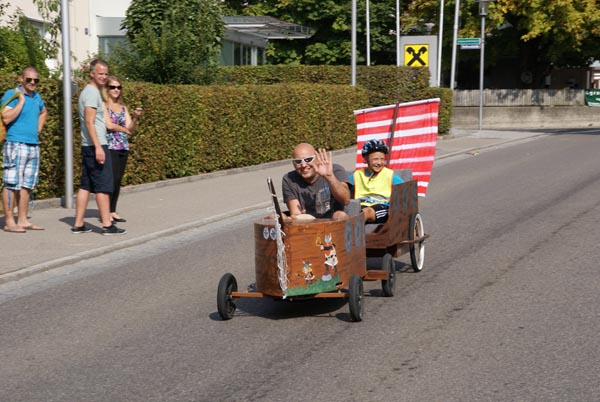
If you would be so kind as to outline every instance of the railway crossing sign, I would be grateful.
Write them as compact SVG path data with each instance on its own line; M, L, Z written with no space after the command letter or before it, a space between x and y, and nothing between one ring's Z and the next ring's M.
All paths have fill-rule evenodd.
M429 44L405 44L404 47L404 58L405 66L416 67L427 67L429 64Z

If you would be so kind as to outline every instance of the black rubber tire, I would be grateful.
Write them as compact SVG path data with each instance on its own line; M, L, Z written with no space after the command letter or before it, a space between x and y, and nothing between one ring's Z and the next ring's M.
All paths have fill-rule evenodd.
M388 280L382 280L381 283L383 294L386 297L392 297L394 296L396 280L395 263L393 257L390 253L386 253L383 257L382 261L382 265L381 269L388 273Z
M363 296L364 291L363 288L363 281L361 277L357 274L353 274L350 279L348 293L350 316L353 322L358 322L362 321L364 311Z
M237 282L234 276L230 273L226 273L219 281L217 295L217 306L219 314L224 321L233 318L236 309L236 305L232 296L232 292L238 291Z
M410 245L410 252L411 264L414 272L418 272L422 271L424 263L424 258L425 246L423 241ZM411 217L409 233L409 240L414 240L424 235L423 223L421 215L418 213Z

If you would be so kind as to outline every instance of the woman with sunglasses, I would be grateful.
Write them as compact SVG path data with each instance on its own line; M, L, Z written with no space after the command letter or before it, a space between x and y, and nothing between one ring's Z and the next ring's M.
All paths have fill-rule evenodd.
M138 119L142 112L142 108L135 108L132 118L124 103L122 92L122 87L121 82L116 76L109 76L107 80L107 84L105 88L105 119L107 130L108 147L111 153L113 176L113 191L110 197L110 213L112 222L127 222L116 211L117 204L120 192L121 182L125 169L129 152L129 145L128 138L134 131L137 125Z

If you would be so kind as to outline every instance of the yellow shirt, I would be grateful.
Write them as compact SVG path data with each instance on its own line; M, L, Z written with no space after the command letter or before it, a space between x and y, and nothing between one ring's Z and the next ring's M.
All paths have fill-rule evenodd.
M354 183L354 198L359 199L362 206L370 206L376 204L381 204L388 205L392 190L392 186L394 175L394 170L385 167L377 174L369 176L366 174L367 170L365 169L356 170L353 175Z

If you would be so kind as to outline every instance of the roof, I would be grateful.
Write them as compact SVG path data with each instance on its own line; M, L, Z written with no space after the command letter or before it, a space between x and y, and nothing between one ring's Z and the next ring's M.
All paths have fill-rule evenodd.
M275 39L309 39L316 31L312 28L283 21L273 17L265 16L226 16L222 18L226 24L227 29L268 40Z

